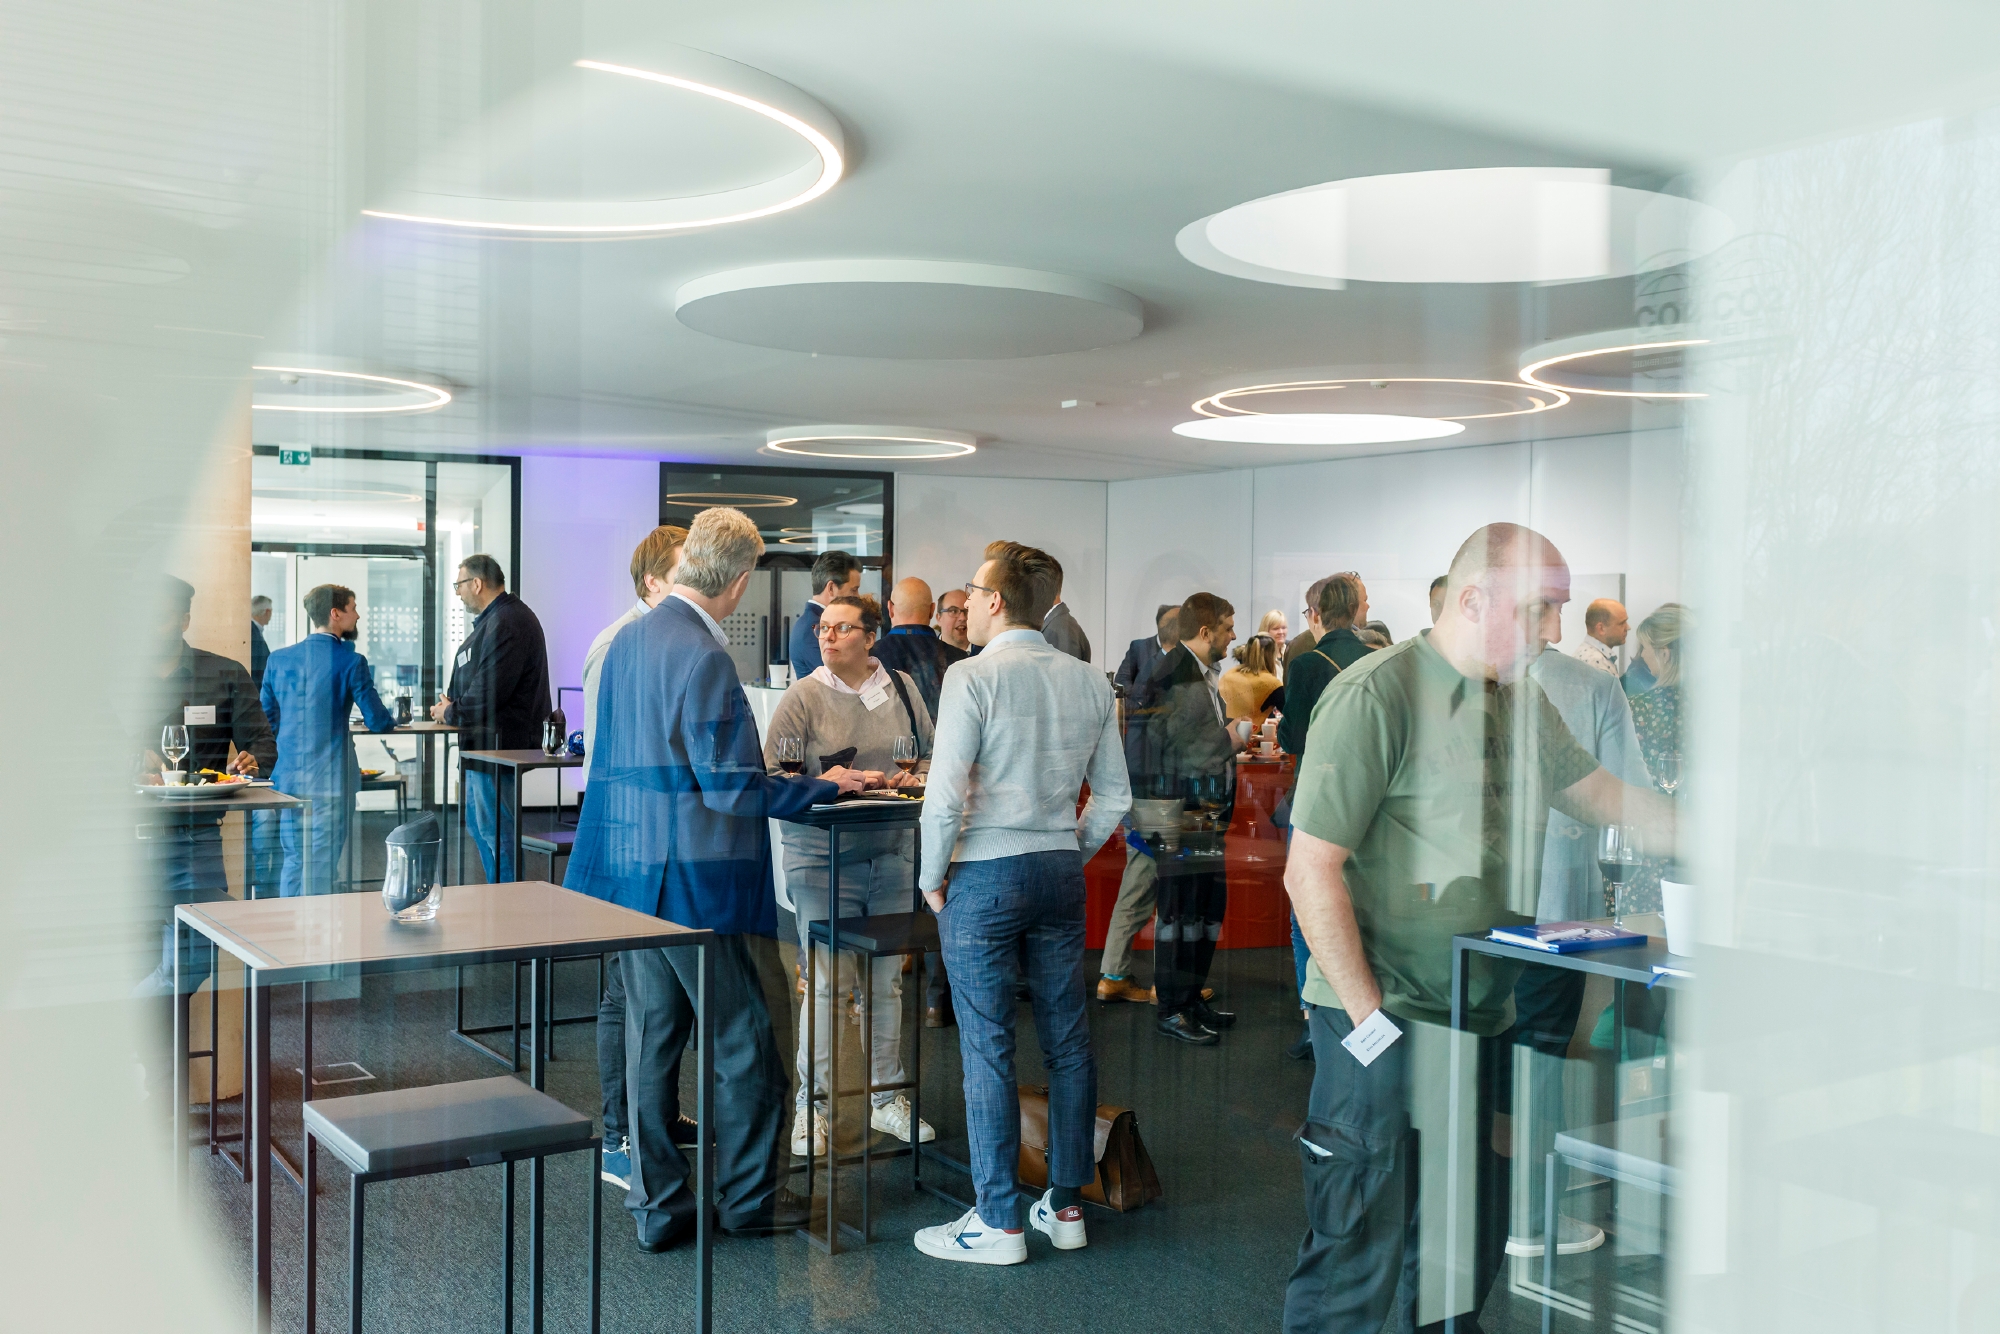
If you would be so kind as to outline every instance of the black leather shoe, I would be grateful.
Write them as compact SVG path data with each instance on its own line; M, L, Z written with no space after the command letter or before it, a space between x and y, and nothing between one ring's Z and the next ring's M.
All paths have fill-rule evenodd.
M1206 1000L1197 1000L1190 1008L1190 1012L1206 1027L1219 1031L1234 1027L1237 1016L1232 1012L1216 1010L1208 1004Z
M938 1029L955 1026L955 1015L950 1003L940 1005L926 1006L923 1023L926 1028Z
M1180 1012L1159 1018L1155 1026L1162 1035L1195 1045L1217 1045L1221 1039L1219 1033L1203 1024L1189 1012Z
M795 1231L808 1226L813 1213L813 1200L797 1195L787 1188L779 1187L770 1206L764 1213L735 1224L725 1223L720 1228L723 1235L731 1237L755 1237Z
M694 1239L694 1227L688 1226L660 1233L656 1238L649 1240L642 1232L637 1239L637 1246L640 1251L651 1254L660 1254L670 1251L690 1242Z
M1295 1060L1311 1061L1315 1059L1315 1052L1309 1027L1297 1040L1286 1049L1286 1056Z
M683 1149L693 1149L698 1142L699 1130L697 1123L685 1115L677 1117L671 1132L672 1141L676 1147Z

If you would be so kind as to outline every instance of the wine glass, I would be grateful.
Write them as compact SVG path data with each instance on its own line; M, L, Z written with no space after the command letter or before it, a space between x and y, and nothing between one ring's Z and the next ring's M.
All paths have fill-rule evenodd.
M1652 773L1657 787L1665 794L1671 796L1675 795L1682 782L1682 761L1678 752L1670 752L1658 758L1652 765Z
M1600 829L1598 848L1598 868L1612 889L1613 925L1623 926L1626 909L1625 889L1638 872L1644 856L1638 829L1630 826L1606 825Z
M161 736L161 754L178 770L182 759L188 755L190 747L187 727L183 725L169 725L164 727Z
M780 769L789 776L796 776L802 773L804 765L804 749L803 738L798 736L783 736L777 739L775 749Z
M913 773L919 760L918 741L914 735L901 735L894 740L892 756L895 765L901 773L907 775Z

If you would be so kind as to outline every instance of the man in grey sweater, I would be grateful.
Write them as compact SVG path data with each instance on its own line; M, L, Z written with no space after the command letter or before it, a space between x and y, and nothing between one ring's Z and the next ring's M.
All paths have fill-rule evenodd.
M995 543L968 589L968 634L985 652L955 666L945 677L923 816L920 885L935 913L959 1023L976 1207L957 1220L917 1232L917 1249L937 1258L988 1264L1016 1264L1026 1259L1022 1201L1016 1189L1020 1134L1014 1032L1021 959L1025 956L1038 1036L1049 1081L1050 1188L1028 1211L1028 1221L1063 1250L1086 1245L1079 1192L1094 1179L1096 1072L1084 1008L1085 862L1114 831L1130 807L1130 791L1110 684L1090 666L1053 648L1039 630L1060 589L1060 567L1040 549ZM1075 802L1086 780L1092 795L1079 817Z

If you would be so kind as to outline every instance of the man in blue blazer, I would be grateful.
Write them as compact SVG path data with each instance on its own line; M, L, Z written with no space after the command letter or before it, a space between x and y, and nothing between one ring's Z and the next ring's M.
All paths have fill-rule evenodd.
M599 684L589 790L565 878L567 888L718 935L711 952L717 1086L715 1135L719 1223L728 1236L795 1230L808 1222L808 1203L780 1186L789 1083L745 935L776 931L767 819L786 817L865 785L861 774L838 767L817 780L768 776L754 718L738 681L720 623L737 608L764 547L754 523L739 511L717 507L700 513L689 530L672 591L655 610L621 630L606 653ZM698 960L694 948L631 950L621 956L626 990L626 1074L631 1173L627 1200L642 1250L661 1252L694 1235L696 1207L688 1162L671 1140L678 1113L678 1062L694 1023Z

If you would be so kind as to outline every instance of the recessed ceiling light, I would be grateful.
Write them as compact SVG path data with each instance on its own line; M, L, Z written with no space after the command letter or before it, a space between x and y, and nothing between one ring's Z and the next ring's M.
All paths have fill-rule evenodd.
M1337 288L1349 281L1425 283L1526 283L1598 279L1669 267L1715 250L1734 235L1730 219L1712 207L1676 196L1612 185L1605 170L1562 168L1479 168L1349 178L1252 200L1187 225L1175 241L1189 261L1232 276L1295 286Z
M1351 445L1400 442L1440 438L1460 433L1466 428L1459 422L1428 418L1357 413L1335 414L1308 414L1296 413L1204 418L1175 425L1174 433L1188 438L1229 443L1290 445Z
M763 452L822 458L920 460L964 457L977 451L977 437L968 433L938 429L880 425L820 425L769 430Z
M741 509L760 508L780 508L796 505L797 498L773 494L715 491L670 493L662 497L662 503L686 508L701 509L725 506Z
M1524 384L1580 395L1621 398L1674 400L1706 398L1706 393L1664 388L1628 388L1642 372L1636 365L1652 353L1656 360L1672 361L1681 349L1711 344L1712 339L1691 333L1686 325L1613 330L1561 340L1529 350L1519 374ZM1591 362L1622 357L1634 358L1635 369L1622 374L1590 374L1585 371ZM1559 386L1546 377L1559 373L1564 380Z
M1526 399L1527 407L1508 407L1498 411L1439 415L1435 421L1464 421L1538 414L1571 401L1561 389L1536 383L1535 391L1524 392L1521 382L1437 377L1391 377L1368 379L1304 380L1245 386L1221 391L1191 404L1192 410L1204 416L1256 415L1257 409L1242 406L1240 400L1270 395L1339 390L1351 388L1384 389L1391 385L1443 385L1487 387L1509 390L1514 400Z
M251 367L256 372L275 377L280 388L252 392L252 410L334 414L382 414L431 412L451 402L453 396L443 388L417 381L377 374L301 367L260 365ZM312 380L336 382L323 387L354 391L334 394L286 391Z
M768 119L799 136L812 148L815 160L768 180L734 189L685 197L638 200L563 201L479 198L412 190L396 194L380 207L361 210L370 217L487 232L585 236L643 235L722 225L765 217L805 205L833 188L845 171L839 121L825 108L799 90L757 70L701 52L683 51L674 63L703 71L708 81L660 71L589 59L574 61L578 69L638 80L711 98Z

